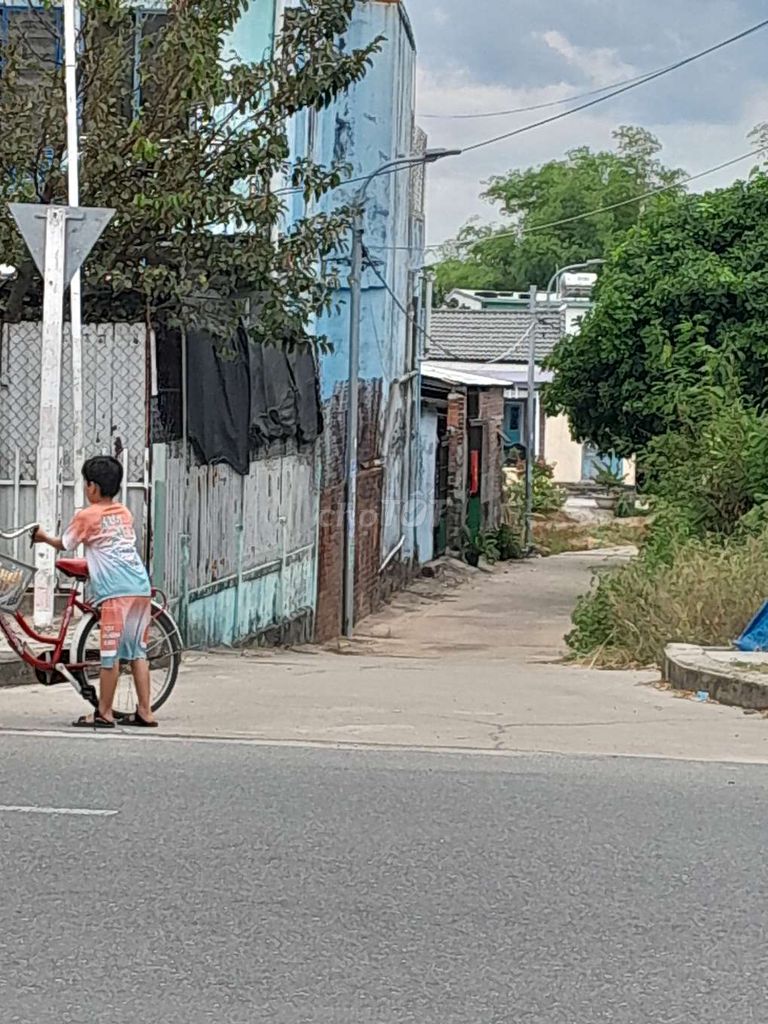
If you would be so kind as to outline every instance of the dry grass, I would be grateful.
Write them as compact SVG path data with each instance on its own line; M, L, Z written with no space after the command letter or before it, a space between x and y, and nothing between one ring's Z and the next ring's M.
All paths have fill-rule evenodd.
M534 539L537 547L544 555L555 555L570 552L590 551L602 548L620 546L640 546L645 538L649 523L648 518L630 519L617 519L605 525L577 522L564 517L542 519L536 522L534 528Z
M569 640L575 653L605 667L625 667L659 663L667 643L680 642L708 645L726 645L739 635L765 599L768 588L768 534L720 547L713 544L689 543L679 549L671 566L658 566L651 569L641 559L604 574L597 588L581 603L574 616L575 629Z

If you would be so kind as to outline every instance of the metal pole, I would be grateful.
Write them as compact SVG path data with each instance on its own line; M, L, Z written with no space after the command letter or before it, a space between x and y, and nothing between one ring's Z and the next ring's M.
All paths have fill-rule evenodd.
M14 457L13 503L12 523L17 526L20 521L21 478L21 455L20 448L16 445ZM13 551L15 559L19 559L19 538L15 538Z
M423 460L424 456L422 436L422 395L423 385L422 364L426 355L426 347L431 336L432 308L434 297L434 273L430 268L424 271L423 305L420 330L417 337L416 362L417 376L414 384L416 397L415 431L416 465L414 476L414 494L418 505L414 507L413 528L413 551L418 553L419 526L423 516L434 515L434 506L428 510L425 506L426 481L423 474ZM419 558L423 563L423 553L419 553Z
M77 83L77 35L80 21L78 0L64 0L65 86L66 91L68 203L70 207L79 207L79 147ZM70 287L71 351L73 406L73 442L74 504L76 509L84 506L83 482L80 470L85 458L82 312L80 271L73 276Z
M356 561L358 462L360 328L364 223L362 206L358 206L353 223L353 228L350 287L349 398L348 402L346 476L347 481L346 498L345 570L344 583L344 636L351 637L354 631L355 611L355 577Z
M400 168L422 163L427 164L443 158L460 154L461 150L434 150L418 156L399 157L385 163L367 177L357 196L353 228L350 282L349 407L348 416L346 474L346 522L345 545L343 631L345 636L351 637L354 631L355 603L356 528L358 469L359 381L360 346L360 328L365 198L368 188L377 177Z
M530 551L533 545L533 479L535 454L535 414L536 410L535 389L537 323L538 314L537 303L538 287L531 284L530 291L529 306L532 318L532 327L529 332L528 347L528 373L526 415L526 485L525 489L526 503L525 545L526 551Z
M63 327L64 273L67 210L63 207L48 206L46 217L46 239L41 360L39 439L37 457L37 520L46 529L55 529L58 519L60 404ZM37 573L34 598L34 621L38 628L51 626L54 616L55 561L53 549L47 546L37 546L36 557Z
M401 537L406 537L413 512L415 493L412 474L415 463L414 454L414 412L415 408L414 389L414 382L418 374L418 342L421 314L421 304L416 301L416 281L422 282L410 271L407 276L408 284L408 308L413 318L406 316L406 358L404 366L404 413L405 431L402 470L401 474L400 529Z

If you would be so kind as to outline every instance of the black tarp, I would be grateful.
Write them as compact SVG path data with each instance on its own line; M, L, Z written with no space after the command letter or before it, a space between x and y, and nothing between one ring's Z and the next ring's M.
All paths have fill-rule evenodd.
M248 423L250 414L251 388L249 366L249 343L244 330L238 329L226 345L217 344L206 331L191 327L187 332L188 436L203 462L212 465L225 462L242 475L248 474L250 462Z
M300 443L312 443L323 433L323 426L317 369L314 354L307 346L293 349L288 355L288 361L292 374L297 401L298 436Z
M252 345L251 350L251 394L250 433L253 443L258 447L277 441L298 437L297 395L285 351L272 346Z
M187 329L187 434L199 457L206 464L228 463L240 474L247 474L251 459L275 443L293 441L298 444L311 444L322 432L323 427L315 359L308 346L287 347L257 344L250 341L244 326L240 326L230 341L224 343L200 326ZM178 439L183 434L180 399L181 379L181 345L179 331L158 328L156 352L158 395L154 403L153 438L160 443Z

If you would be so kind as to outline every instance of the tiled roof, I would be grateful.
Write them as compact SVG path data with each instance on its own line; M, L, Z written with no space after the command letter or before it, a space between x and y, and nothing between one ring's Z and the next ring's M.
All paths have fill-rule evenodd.
M533 318L529 310L490 310L438 309L433 311L427 350L428 357L434 360L447 359L474 362L486 362L497 359L506 362L526 362L528 355L528 332ZM538 314L536 345L537 362L541 362L549 354L565 332L564 315L559 311Z

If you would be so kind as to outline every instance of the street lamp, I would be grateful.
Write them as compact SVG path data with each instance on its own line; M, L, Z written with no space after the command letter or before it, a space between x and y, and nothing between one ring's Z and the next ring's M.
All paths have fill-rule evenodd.
M354 200L350 285L349 389L347 430L346 485L346 520L344 574L344 635L351 638L354 628L356 544L356 523L358 476L359 378L361 305L362 291L364 220L365 204L368 190L374 179L382 175L422 164L432 164L443 158L461 155L461 149L431 149L422 154L400 157L386 162L366 177Z

